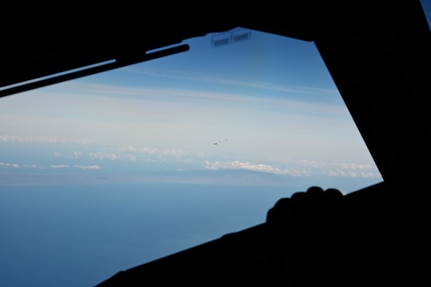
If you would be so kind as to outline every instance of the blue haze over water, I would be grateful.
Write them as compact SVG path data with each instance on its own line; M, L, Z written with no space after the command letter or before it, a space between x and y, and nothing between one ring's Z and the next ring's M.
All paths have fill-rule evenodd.
M253 186L213 184L174 184L152 183L120 184L59 184L27 186L23 185L3 185L0 189L0 271L0 286L10 287L19 286L94 286L117 272L218 238L227 233L239 231L264 222L266 213L279 198L289 196L294 192L306 189L306 181L298 181L288 185L257 185ZM365 186L367 180L359 179L358 185Z

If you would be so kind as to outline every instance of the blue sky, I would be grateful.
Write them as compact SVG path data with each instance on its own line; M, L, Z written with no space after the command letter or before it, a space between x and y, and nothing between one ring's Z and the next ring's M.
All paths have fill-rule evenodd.
M0 107L0 144L9 145L0 159L0 169L8 172L35 169L47 171L55 169L95 172L118 166L129 171L133 166L138 170L168 170L172 171L213 170L246 170L296 176L328 176L369 178L371 183L380 181L381 177L314 44L250 30L251 39L217 47L211 47L211 39L214 34L185 41L190 44L190 51L47 87L4 98ZM24 150L32 150L32 158L25 159L23 151L15 158L10 157L19 146ZM37 151L36 146L46 148Z
M184 170L220 170L241 169L299 176L330 176L374 178L377 182L382 179L320 56L312 43L251 31L249 40L216 47L211 46L212 35L186 40L192 48L187 52L15 95L1 99L0 112L0 168L4 178L18 171L65 169L102 171L114 162L123 164L134 163L137 170L144 168L135 162L146 163L147 169ZM421 0L425 13L429 19L430 1Z

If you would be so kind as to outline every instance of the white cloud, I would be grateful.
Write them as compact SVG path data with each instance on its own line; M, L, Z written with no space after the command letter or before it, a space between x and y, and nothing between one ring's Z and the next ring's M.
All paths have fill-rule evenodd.
M101 167L97 165L74 165L74 167L85 170L97 170L101 169Z
M54 157L60 158L61 157L65 157L73 159L76 159L82 156L83 153L80 151L73 151L66 153L58 151L55 151L54 153Z
M297 169L295 170L287 169L283 169L266 164L260 163L254 164L249 162L233 161L229 161L225 162L217 161L212 162L208 161L205 161L205 167L210 170L229 169L249 170L251 171L264 172L276 174L287 175L297 176L308 175L306 170L301 170Z
M326 175L331 176L339 176L359 178L376 178L381 177L379 172L376 167L375 167L370 164L361 164L349 163L337 162L333 162L328 165Z
M299 176L333 176L357 178L380 178L381 176L378 170L370 164L361 164L337 162L331 162L329 163L313 161L303 161L295 163L290 162L291 168L282 168L267 164L261 163L253 163L235 160L236 161L205 161L205 168L212 170L233 169L257 171L258 172L264 172L282 175Z
M339 162L327 162L307 161L303 161L302 164L309 167L313 175L314 174L332 177L330 176L334 176L344 177L359 178L381 178L381 174L376 167L370 164L357 163Z
M94 152L90 152L89 155L89 157L93 159L104 160L104 159L115 160L120 159L120 156L114 153L110 153Z
M82 154L82 152L78 151L74 151L68 155L68 157L73 158L77 158L81 156Z
M135 161L139 158L134 154L128 153L129 152L123 153L127 150L120 151L121 152L91 152L88 154L90 158L100 160L124 160Z
M70 167L69 165L61 164L54 164L50 165L51 168L58 169L66 168Z
M54 152L54 157L63 157L64 155L64 153L57 151Z
M86 83L69 83L71 90L78 92L80 95L105 96L111 97L117 95L122 95L122 100L129 98L135 98L141 100L160 101L162 98L165 102L167 99L178 104L184 102L182 99L206 100L205 101L211 100L220 101L224 103L227 101L246 102L249 106L250 102L254 102L258 104L262 102L266 103L273 102L276 104L285 103L287 107L294 105L303 105L309 109L311 104L302 101L294 100L288 96L283 98L261 97L255 97L248 94L245 95L237 93L215 92L206 90L188 89L151 88L145 87L134 87L117 85ZM222 84L234 85L244 87L257 88L272 91L279 91L287 94L298 95L302 94L319 95L319 96L326 95L339 97L339 92L335 89L329 89L300 86L288 86L271 83L261 82L252 82L218 78L204 78L200 75L199 77L193 77L173 76L173 78L177 78Z
M202 82L213 84L233 85L235 86L264 89L272 91L279 91L287 93L300 94L316 94L320 95L324 94L329 95L339 95L338 90L334 89L321 88L300 86L290 86L265 82L255 82L239 80L235 80L227 78L216 77L212 77L188 73L183 72L185 71L173 70L161 70L155 71L155 69L151 70L138 70L133 68L129 68L129 71L146 75L151 76L166 78L178 79L185 80L191 80L195 81Z
M138 150L134 147L130 145L126 147L120 147L119 150L122 151L127 151L134 152Z
M41 165L37 163L33 163L29 164L24 164L22 165L24 169L25 168L37 169L41 169L45 168Z
M20 168L20 165L15 163L8 163L0 162L0 167L13 168Z
M165 161L174 160L180 162L193 162L195 157L202 158L204 155L202 151L198 151L184 150L179 148L175 149L163 149L147 147L141 147L125 146L127 147L111 148L106 148L102 151L89 152L88 155L91 159L104 160L121 160L136 161L140 160L147 161Z
M45 136L28 136L16 135L2 134L4 135L0 135L0 141L5 142L9 142L30 143L65 143L84 144L88 144L92 143L89 140L76 138L65 138L61 137Z
M145 147L138 149L139 152L146 154L155 154L159 153L159 150L155 148Z

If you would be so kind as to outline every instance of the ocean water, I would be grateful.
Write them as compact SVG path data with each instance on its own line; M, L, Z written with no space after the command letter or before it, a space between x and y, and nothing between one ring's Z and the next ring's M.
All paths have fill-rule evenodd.
M271 187L261 186L231 186L204 184L147 184L47 185L26 186L12 185L0 188L0 287L66 286L94 286L118 272L197 245L218 238L226 233L238 231L264 222L267 210L273 206L277 199L291 195L292 191L280 186Z
M220 180L209 183L152 183L146 182L124 183L103 182L80 184L69 183L34 184L0 184L0 287L9 287L94 286L118 272L195 246L218 238L228 233L242 230L264 222L268 210L282 197L288 197L298 191L304 191L314 183L324 188L335 187L346 193L376 183L375 179L334 178L320 179L304 178L296 181L291 178L281 184L271 185L266 184L222 184Z

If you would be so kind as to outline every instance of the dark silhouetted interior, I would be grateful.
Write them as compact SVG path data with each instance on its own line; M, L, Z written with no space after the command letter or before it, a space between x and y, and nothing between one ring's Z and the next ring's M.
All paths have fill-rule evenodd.
M3 28L0 58L0 97L9 96L22 91L186 50L183 45L157 54L145 54L149 50L175 44L192 37L243 27L281 35L315 43L385 181L344 196L336 189L322 190L311 182L308 191L299 191L290 198L280 199L268 212L266 222L160 259L121 271L97 285L98 287L160 285L175 283L181 285L238 285L255 284L295 286L388 286L398 283L407 286L429 286L428 245L429 208L427 200L430 152L430 114L427 99L431 94L431 42L430 31L420 2L415 0L367 1L308 1L296 0L281 2L269 1L236 8L198 4L194 6L159 4L128 6L121 3L100 7L93 12L83 7L69 7L64 11L57 11L53 8L29 13L16 10L16 15L0 20ZM32 82L27 81L107 61L97 68Z

